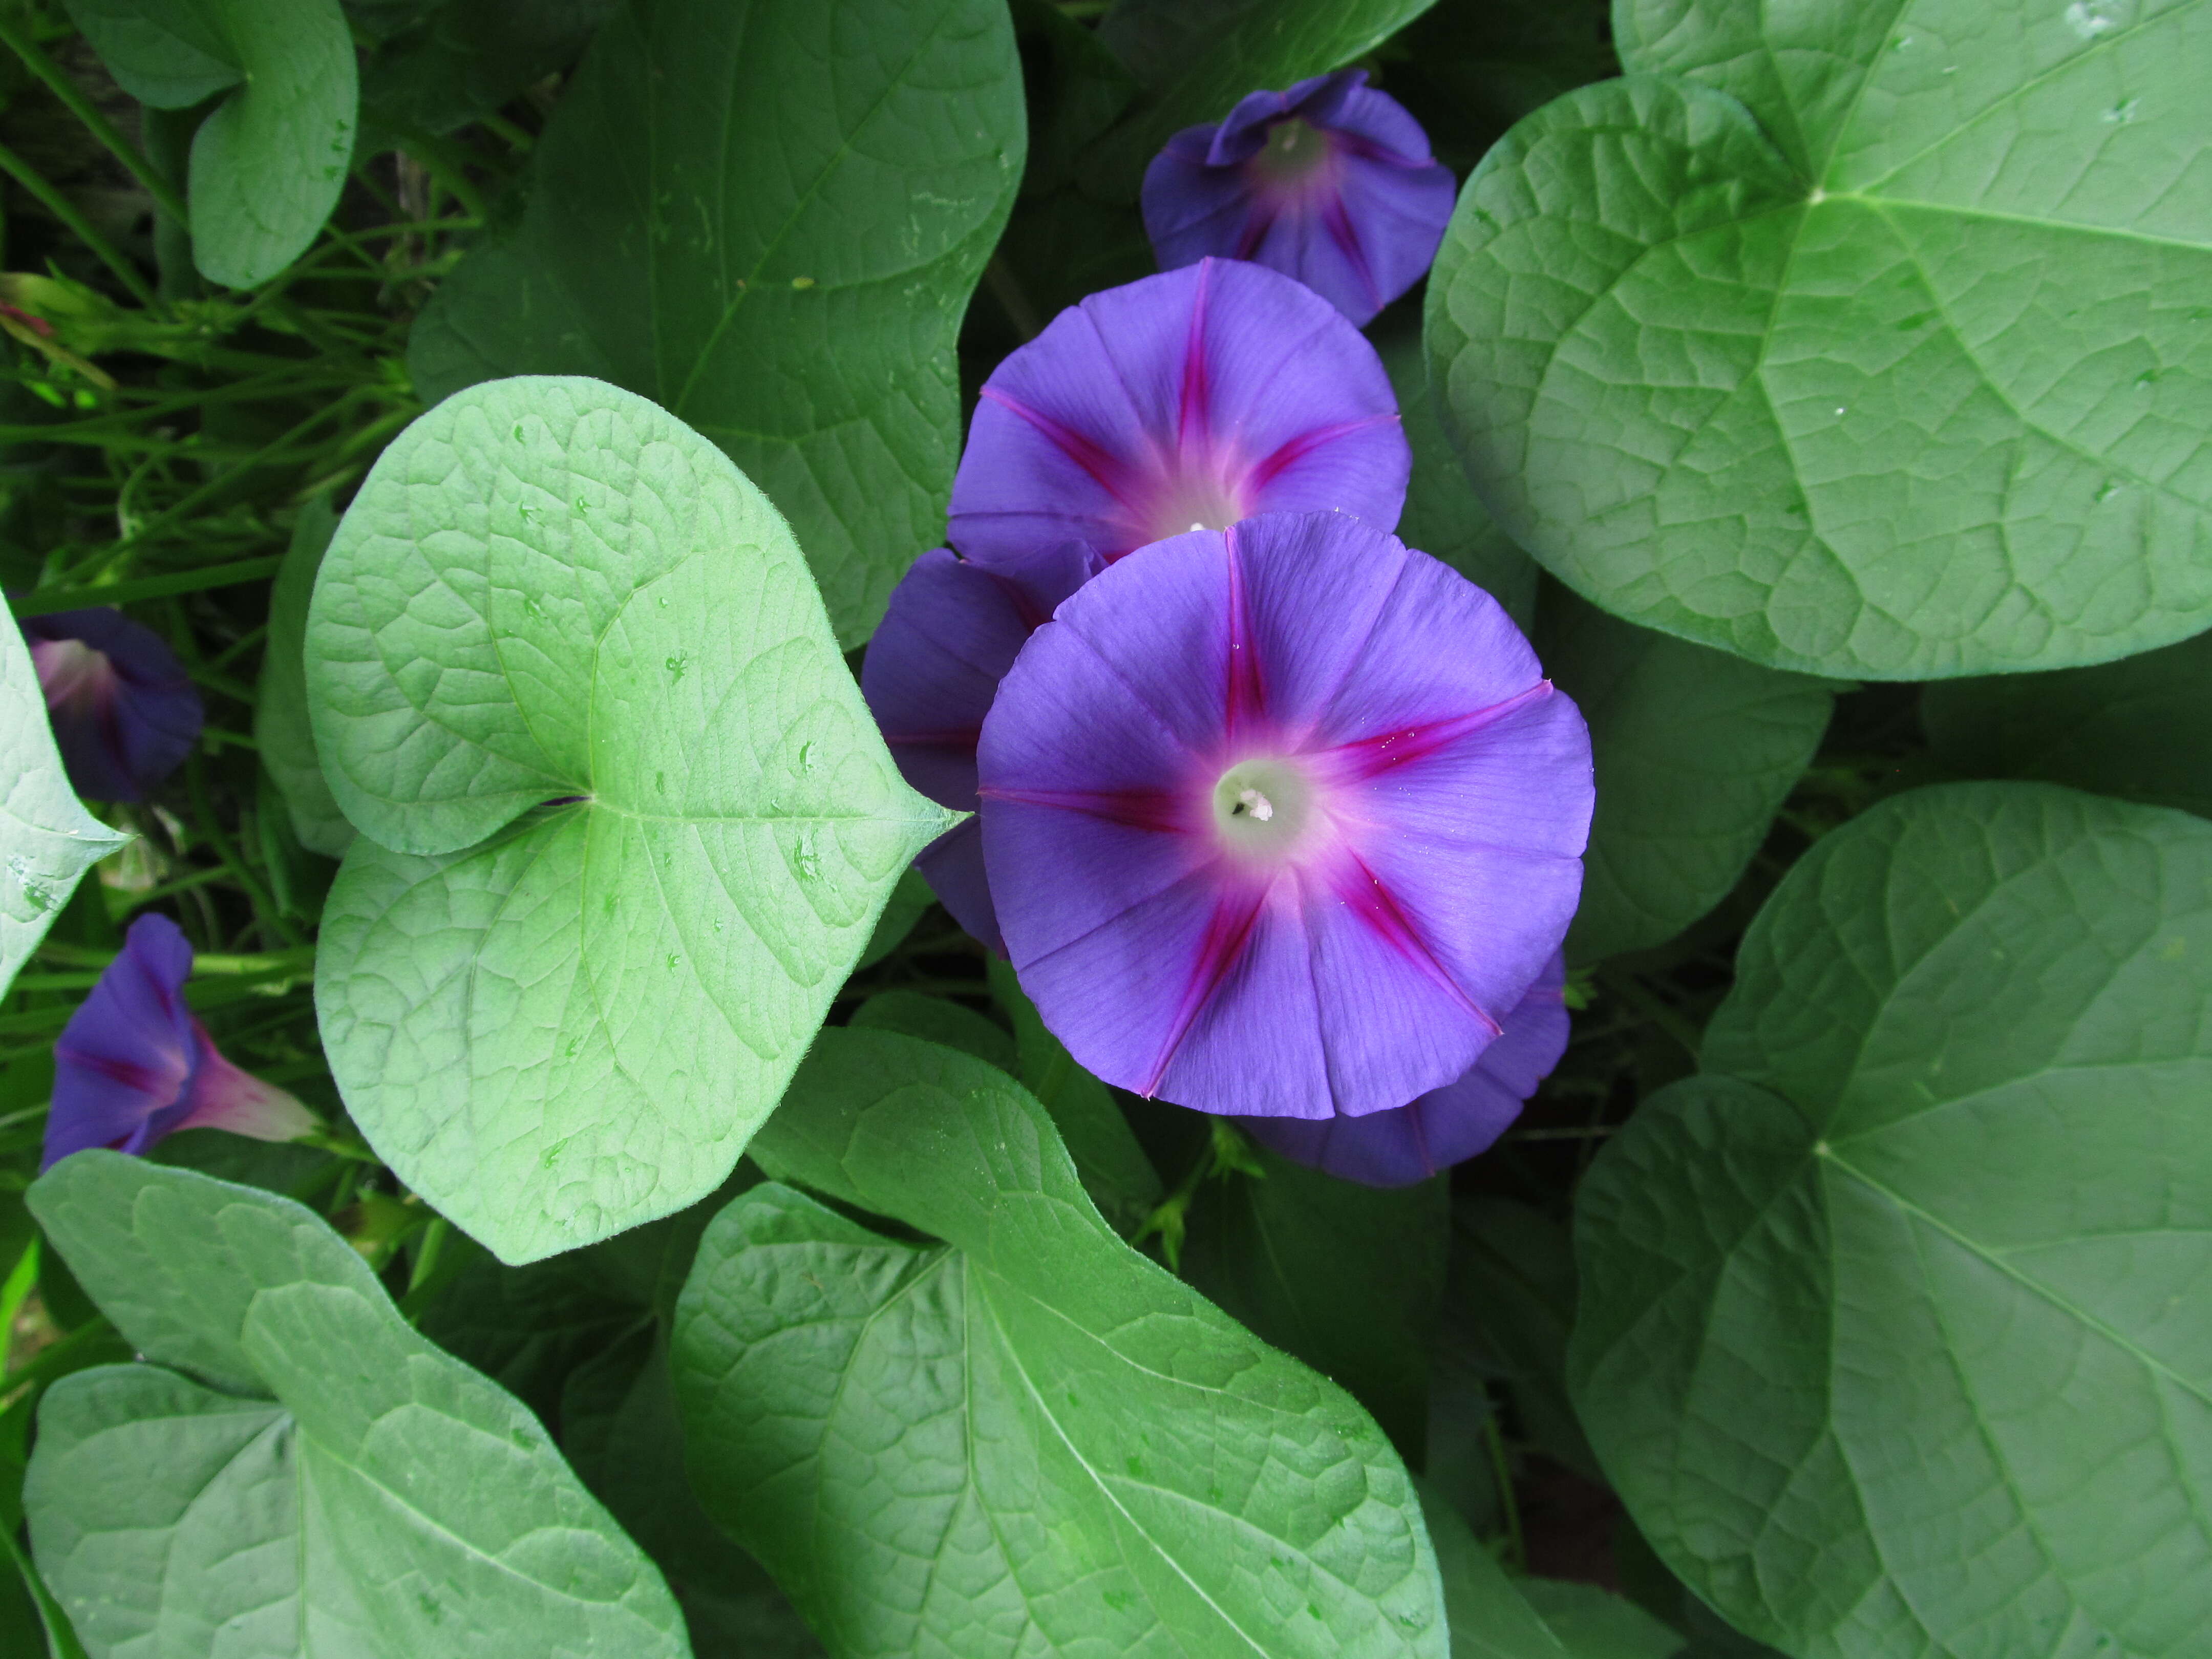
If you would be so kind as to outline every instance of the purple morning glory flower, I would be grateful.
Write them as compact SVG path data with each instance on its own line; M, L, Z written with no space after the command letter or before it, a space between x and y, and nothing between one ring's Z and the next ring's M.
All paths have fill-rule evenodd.
M1048 620L1060 602L1103 568L1103 560L1079 544L1072 543L988 567L960 560L942 548L923 555L902 580L864 658L861 690L904 778L911 787L944 806L972 812L978 807L975 745L1000 683L1031 633ZM916 858L916 865L953 918L974 937L1003 955L1003 945L985 875L979 822L972 817L937 839Z
M1577 902L1593 790L1588 732L1577 709L1546 681L1529 644L1492 599L1439 562L1346 514L1269 514L1146 547L1083 586L1023 648L984 722L978 756L984 854L1005 943L1024 989L1079 1062L1108 1082L1210 1112L1321 1119L1395 1109L1465 1074L1557 951Z
M265 1140L292 1140L318 1127L316 1121L295 1098L240 1070L218 1053L204 1027L186 1008L180 991L191 969L194 951L173 921L149 913L132 922L124 947L68 1023L55 1047L56 1074L46 1136L43 1168L80 1149L106 1146L137 1155L179 1128L212 1127Z
M21 625L47 705L55 738L73 788L91 799L141 802L184 761L200 732L204 718L201 697L168 645L155 631L104 606L27 618Z
M1392 529L1403 507L1411 461L1391 386L1373 349L1336 310L1297 283L1256 265L1212 259L1090 296L1002 362L984 385L953 487L949 539L964 557L1001 565L1073 538L1111 561L1149 544L1200 527L1218 529L1256 512L1337 510Z
M1565 955L1556 952L1541 975L1503 1022L1504 1030L1461 1078L1396 1109L1317 1121L1279 1117L1246 1117L1239 1121L1254 1139L1296 1162L1372 1187L1409 1186L1489 1149L1517 1117L1526 1100L1557 1064L1567 1044L1571 1024L1564 1000Z
M1284 92L1256 91L1242 99L1224 123L1189 128L1174 137L1148 168L1141 195L1146 228L1163 268L1183 267L1210 255L1252 261L1295 278L1327 299L1356 325L1364 325L1421 277L1435 257L1456 198L1451 172L1434 161L1425 133L1401 104L1365 85L1365 71L1349 70L1300 82Z

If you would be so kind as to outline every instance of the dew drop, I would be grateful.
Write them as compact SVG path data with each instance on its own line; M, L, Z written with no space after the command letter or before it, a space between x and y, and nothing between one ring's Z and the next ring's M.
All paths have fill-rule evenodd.
M2136 377L2133 384L2138 391L2148 391L2161 379L2163 371L2158 368L2145 371Z
M664 794L667 793L667 787L665 771L656 771L655 776L656 781L656 788L659 793Z
M1847 414L1847 406L1837 406L1834 410L1835 416L1841 418Z
M2119 21L2112 14L2119 9L2118 0L2072 0L2063 13L2065 22L2083 40L2092 40L2120 27Z
M801 744L798 757L799 768L802 772L810 773L815 770L817 763L814 757L814 744L811 741Z
M2140 100L2136 98L2128 98L2105 111L2102 116L2103 121L2108 125L2121 125L2132 123L2136 118Z
M2094 494L2094 501L2100 504L2106 502L2119 493L2121 487L2118 481L2109 477L2102 481Z
M28 860L20 854L8 860L9 872L27 903L34 912L44 915L56 908L56 900L52 891L33 877Z
M795 871L800 880L809 882L819 879L821 875L821 859L810 835L802 835L794 848L793 861Z
M665 666L673 680L680 681L688 669L689 660L688 653L679 651L665 659Z
M671 951L666 956L666 967L672 971L678 968L680 962L680 957L678 952Z

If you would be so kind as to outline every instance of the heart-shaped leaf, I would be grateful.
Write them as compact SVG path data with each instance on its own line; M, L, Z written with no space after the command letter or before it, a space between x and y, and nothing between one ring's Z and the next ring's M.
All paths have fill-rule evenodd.
M712 1224L678 1305L675 1365L695 1486L720 1522L764 1561L840 1659L929 1652L1438 1656L1447 1642L1437 1570L1410 1482L1381 1432L1341 1390L1260 1342L1113 1234L1090 1202L1044 1109L1009 1079L968 1056L885 1031L825 1031L756 1152L770 1172L935 1234L942 1245L882 1236L782 1184L754 1188Z
M592 380L544 379L473 387L420 418L379 460L327 553L310 616L307 658L316 741L335 798L360 831L326 905L318 963L317 1004L333 1073L362 1130L404 1180L510 1261L574 1247L684 1206L717 1186L775 1101L911 856L951 819L902 783L834 643L804 561L775 510L715 447L645 399Z
M720 445L788 515L807 551L843 643L866 640L911 560L941 540L961 425L954 342L969 301L1009 211L1022 173L1025 137L1019 63L1004 0L653 0L625 7L600 30L536 147L527 209L515 234L474 252L441 286L410 339L413 377L433 397L495 375L526 372L591 374L652 397Z
M1705 915L1735 887L1820 742L1832 713L1832 691L1819 679L1773 670L1612 617L1554 585L1546 592L1537 646L1547 672L1573 698L1589 722L1597 789L1581 902L1567 940L1571 960L1580 963L1662 944Z
M1626 80L1577 90L1520 123L1482 162L1465 190L1428 289L1427 337L1452 428L1486 501L1513 536L1575 588L1614 614L1773 665L1858 678L1917 678L2087 664L2172 641L2201 629L2212 598L2212 192L2203 186L2212 131L2200 114L2212 14L2188 0L2095 0L1996 10L1981 0L1778 8L1753 0L1624 0L1614 8Z
M1655 1096L1603 1152L1580 1189L1576 1247L1582 1287L1569 1377L1589 1439L1641 1528L1671 1568L1740 1629L1796 1655L1866 1659L2058 1653L2180 1656L2212 1628L2212 1351L2203 1316L2212 1226L2212 823L2034 783L1926 788L1883 803L1826 836L1781 884L1745 939L1736 987L1708 1029L1704 1074Z
M270 1194L99 1150L69 1157L31 1188L30 1206L97 1303L153 1364L103 1366L67 1376L44 1396L25 1496L35 1559L94 1659L150 1653L361 1654L383 1659L457 1652L534 1659L555 1653L686 1656L683 1620L659 1573L577 1481L533 1415L504 1390L424 1340L400 1317L362 1256L308 1210Z
M10 617L0 617L0 991L3 991L39 944L87 868L131 840L87 813L70 786L58 754L40 684L21 631Z
M276 276L306 251L330 215L345 183L353 153L359 99L353 40L338 0L67 0L69 11L125 92L158 108L185 108L227 88L234 88L200 125L191 144L187 188L194 262L210 280L235 288L253 287Z

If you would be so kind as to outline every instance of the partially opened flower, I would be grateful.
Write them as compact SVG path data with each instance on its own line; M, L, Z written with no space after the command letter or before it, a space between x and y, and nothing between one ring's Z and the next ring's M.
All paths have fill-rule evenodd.
M972 812L978 807L975 745L1000 681L1031 633L1050 617L1057 605L1103 567L1099 556L1072 543L988 567L960 560L944 549L927 552L912 567L891 597L886 617L868 646L862 669L862 692L908 784L941 805ZM1003 948L985 876L978 820L972 817L934 841L915 860L933 890L960 926L994 951Z
M1256 91L1243 98L1222 124L1191 127L1175 136L1147 169L1141 198L1146 230L1163 268L1182 267L1210 255L1252 261L1292 276L1327 299L1356 325L1364 325L1419 279L1434 259L1457 195L1451 172L1434 161L1425 132L1400 103L1365 85L1365 71L1348 69L1298 82L1285 91Z
M994 565L1075 538L1110 561L1164 538L1271 511L1335 510L1394 528L1403 507L1411 463L1393 392L1374 349L1334 308L1295 282L1255 265L1211 260L1090 296L1003 361L984 384L951 494L949 540L963 556Z
M1411 1185L1489 1149L1518 1116L1525 1103L1565 1053L1571 1026L1564 1000L1565 958L1558 953L1503 1023L1503 1030L1461 1078L1396 1109L1322 1120L1247 1117L1241 1121L1253 1139L1293 1161L1368 1185L1385 1188Z
M136 1154L178 1129L208 1127L266 1140L292 1140L317 1128L316 1120L295 1097L241 1071L217 1052L206 1030L185 1006L181 992L192 968L193 950L173 921L149 913L133 921L119 953L69 1021L55 1047L56 1074L46 1134L44 1166L87 1147L108 1147Z
M141 802L184 761L199 734L204 716L200 696L169 647L155 632L109 608L92 608L34 617L21 624L71 786L82 795L95 799Z
M1318 1119L1395 1109L1467 1073L1558 949L1576 905L1593 792L1588 732L1574 704L1547 683L1527 641L1492 599L1435 560L1346 515L1262 515L1222 532L1194 532L1141 550L1085 586L1024 646L984 723L979 759L985 859L1005 942L1024 989L1079 1062L1109 1082L1211 1112Z

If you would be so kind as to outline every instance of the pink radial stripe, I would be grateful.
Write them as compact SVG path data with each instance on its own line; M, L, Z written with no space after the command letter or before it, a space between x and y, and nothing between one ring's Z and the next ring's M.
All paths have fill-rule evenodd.
M1291 438L1247 470L1247 488L1255 490L1265 489L1282 473L1331 442L1367 428L1395 424L1400 418L1395 413L1368 416L1319 428Z
M1362 783L1430 758L1555 691L1553 684L1547 679L1506 701L1474 712L1383 732L1311 752L1314 759L1326 766L1330 781L1347 785Z
M1163 1042L1138 1093L1146 1097L1152 1097L1194 1024L1211 1003L1243 956L1267 895L1267 884L1230 891L1218 899L1207 922L1197 955Z
M1201 454L1206 448L1211 429L1211 396L1206 326L1212 270L1211 264L1200 264L1186 342L1177 412L1177 441L1186 455Z
M1497 1018L1472 998L1431 947L1395 894L1357 854L1347 848L1342 853L1343 862L1329 872L1328 881L1337 898L1382 942L1459 1003L1494 1038L1502 1029Z
M1071 428L996 387L986 384L980 394L1032 426L1075 463L1133 517L1139 510L1131 498L1131 488L1134 482L1127 462Z
M1379 311L1388 300L1374 277L1358 236L1351 222L1340 195L1332 197L1322 210L1322 217L1324 227L1376 311Z
M1257 640L1253 629L1237 530L1232 526L1223 535L1227 590L1225 616L1228 625L1224 718L1224 739L1232 750L1264 725L1267 710L1266 680Z
M1183 799L1173 792L1134 790L1089 792L1024 790L986 787L978 792L983 799L1080 813L1131 829L1165 833L1185 833L1194 829L1193 818Z

